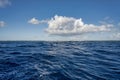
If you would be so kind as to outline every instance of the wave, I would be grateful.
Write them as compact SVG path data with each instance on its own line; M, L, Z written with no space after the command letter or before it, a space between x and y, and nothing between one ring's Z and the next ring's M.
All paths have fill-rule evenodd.
M93 42L95 41L89 42L90 41L74 42L70 41L66 42L36 42L20 42L14 41L16 42L0 42L0 80L47 80L119 80L120 78L120 43L119 41L115 42Z

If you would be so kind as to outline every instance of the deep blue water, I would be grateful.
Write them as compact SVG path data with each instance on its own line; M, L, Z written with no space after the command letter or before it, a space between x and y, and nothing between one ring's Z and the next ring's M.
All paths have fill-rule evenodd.
M8 42L2 41L0 43L0 80L120 80L120 41L95 41L88 41L74 42L70 41L66 42L51 42L33 41L26 41L28 42L22 41L12 41Z

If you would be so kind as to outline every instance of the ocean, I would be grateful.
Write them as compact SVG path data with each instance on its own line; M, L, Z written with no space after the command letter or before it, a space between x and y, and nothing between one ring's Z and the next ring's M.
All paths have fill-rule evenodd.
M54 41L56 42L48 41L0 41L0 80L120 80L120 41L60 41Z

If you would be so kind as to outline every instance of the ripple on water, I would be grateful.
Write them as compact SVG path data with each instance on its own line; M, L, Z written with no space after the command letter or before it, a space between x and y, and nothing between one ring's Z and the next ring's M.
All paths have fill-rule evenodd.
M120 42L89 42L85 41L81 42L74 42L70 41L66 42L37 42L30 41L26 42L0 42L0 80L120 80L120 50L119 48Z

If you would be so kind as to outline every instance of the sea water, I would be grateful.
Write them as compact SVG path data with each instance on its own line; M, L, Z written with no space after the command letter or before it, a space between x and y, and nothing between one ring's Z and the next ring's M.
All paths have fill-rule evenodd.
M0 44L0 80L120 80L120 41L72 41L63 41L59 42L45 41L1 41Z

